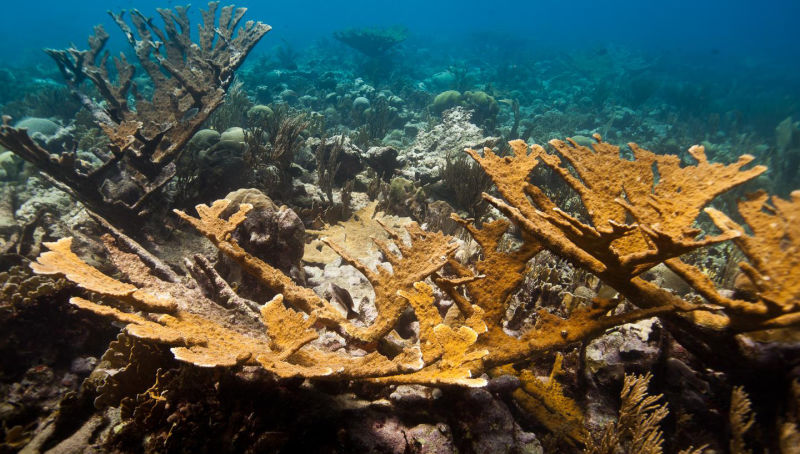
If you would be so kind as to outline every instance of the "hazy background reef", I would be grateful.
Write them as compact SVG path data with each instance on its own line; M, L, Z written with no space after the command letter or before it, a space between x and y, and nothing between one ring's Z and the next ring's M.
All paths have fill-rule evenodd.
M427 120L434 97L445 90L483 91L499 102L496 122L482 125L488 134L542 143L548 139L598 132L612 142L623 143L632 140L668 153L705 140L714 144L709 156L720 161L747 151L769 166L777 151L776 126L787 117L800 118L800 32L793 22L800 12L796 2L771 2L768 7L756 2L670 2L660 5L621 1L599 8L591 2L498 2L489 6L480 2L366 2L359 1L264 5L254 1L247 16L263 18L274 27L268 39L260 42L239 72L246 93L254 104L285 103L296 109L324 114L334 107L341 118L326 118L331 133L355 131L367 124L367 118L340 110L346 99L399 96L404 104L395 106L402 117L372 134L402 130L405 124ZM150 16L159 2L82 3L46 2L7 5L0 23L0 110L18 120L25 116L53 117L67 123L78 108L58 94L62 83L57 70L41 48L61 48L72 41L82 48L92 26L101 22L111 35L109 50L129 52L124 39L104 11L135 7ZM368 57L334 38L334 33L350 27L402 27L405 39L379 58ZM514 102L520 106L515 130ZM412 142L413 135L405 134L403 141ZM357 88L359 78L368 88Z

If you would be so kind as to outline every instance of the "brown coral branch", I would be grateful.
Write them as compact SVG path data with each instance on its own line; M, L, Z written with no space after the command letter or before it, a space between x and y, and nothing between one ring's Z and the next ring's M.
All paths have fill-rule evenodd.
M67 150L56 158L30 140L25 132L4 124L0 129L0 143L37 167L91 210L104 216L120 227L136 224L150 198L177 173L175 164L191 137L222 102L233 79L233 74L256 44L271 28L266 24L250 21L237 29L237 25L246 10L229 6L222 8L219 27L213 26L218 2L211 2L207 11L203 12L204 26L199 29L200 47L192 42L187 8L177 7L173 10L158 10L164 21L163 30L135 9L130 13L130 25L121 14L110 13L134 50L139 64L153 82L153 94L144 98L134 82L135 67L122 56L113 59L114 71L110 69L109 53L103 50L109 37L100 25L95 28L95 34L89 38L89 49L46 50L58 66L68 86L110 138L109 153L102 163L87 174L77 165L74 154ZM106 102L97 102L81 91L81 83L89 79ZM127 101L132 97L135 101L135 109Z
M758 197L741 208L758 227L771 225L774 232L768 246L753 246L770 234L748 237L742 228L714 209L705 209L723 232L719 235L696 239L701 231L692 225L702 209L717 195L754 178L765 171L763 166L744 168L754 160L749 154L728 165L708 162L702 147L693 147L688 151L698 161L696 165L681 167L678 157L657 155L630 143L634 160L622 159L618 147L604 143L597 135L593 150L573 142L552 141L551 145L566 159L577 176L556 156L537 146L531 146L532 154L524 153L524 143L514 142L515 156L501 159L485 151L487 158L468 151L491 175L503 199L484 194L485 198L543 246L596 275L639 306L647 308L672 306L680 311L693 311L687 316L699 325L719 329L749 330L795 322L794 310L799 295L784 284L773 284L770 279L763 279L758 257L764 255L765 249L786 249L786 239L798 236L775 228L777 218L761 211L767 196ZM762 305L736 301L719 296L710 282L674 258L698 248L731 239L745 250L760 249L752 254L756 266L742 265L743 272L750 276L761 293ZM565 179L580 195L593 222L589 225L557 209L545 212L535 207L547 205L521 196L531 164L532 156L538 157ZM640 273L661 262L666 262L721 310L716 312L687 302L636 277ZM771 256L772 272L785 277L797 274L787 253ZM787 214L796 207L790 203L774 201ZM636 219L636 224L625 224L628 214ZM773 318L764 316L765 303ZM528 165L514 164L521 159ZM654 174L653 166L657 166L658 178Z
M616 306L617 302L595 298L591 307L576 309L566 320L541 309L537 314L538 320L536 326L518 339L508 336L487 336L483 344L491 353L483 360L488 368L510 363L515 363L531 357L534 353L561 349L579 342L587 341L600 335L610 328L644 319L667 314L675 311L673 306L661 306L644 309L639 309L616 315L605 315Z
M800 253L800 227L796 221L800 216L800 191L791 192L791 201L772 196L771 205L767 204L769 198L765 192L761 191L739 203L739 212L753 231L753 235L744 235L744 228L719 211L711 208L706 210L716 225L724 232L734 232L741 233L733 241L744 253L750 263L741 263L740 267L758 289L760 299L773 310L787 312L800 310L800 282L797 278L800 273L800 262L796 259Z
M111 296L108 292L117 292L113 295L121 304L144 311L141 313L131 313L103 304L99 304L80 298L72 298L71 303L79 307L127 324L125 330L132 336L168 345L176 359L204 367L229 367L242 364L260 365L278 377L357 378L403 374L423 368L419 348L409 348L391 360L375 352L362 356L350 356L320 350L308 344L319 335L311 327L315 321L284 307L280 295L261 308L261 319L230 317L230 313L205 298L196 291L180 285L162 281L150 274L145 265L134 255L123 252L109 244L109 252L118 266L140 283L141 287L123 283L95 271L66 248L70 241L66 239L59 244L55 244L52 251L43 255L35 268L39 272L51 274L63 274L102 295ZM161 304L143 305L142 297L156 297ZM174 307L170 314L164 312Z
M583 424L584 415L577 403L565 395L562 387L557 379L562 373L563 354L557 353L549 378L545 381L540 380L532 371L525 369L517 371L510 365L494 369L490 372L492 376L511 375L519 378L521 387L513 391L512 395L518 404L551 432L557 436L571 443L582 443L586 437L586 431Z
M226 307L238 309L245 313L249 313L253 316L260 313L260 306L255 302L237 295L227 282L218 273L208 259L196 253L191 260L185 259L184 264L195 281L200 285L203 290L205 295L214 301Z

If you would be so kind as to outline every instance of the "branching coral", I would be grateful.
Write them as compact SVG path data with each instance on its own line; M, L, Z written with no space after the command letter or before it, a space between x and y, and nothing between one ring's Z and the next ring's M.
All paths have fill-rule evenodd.
M41 255L32 268L40 274L62 274L90 291L115 298L117 307L73 297L72 304L127 324L127 334L169 345L175 358L201 366L259 365L280 377L368 378L378 382L403 383L484 385L485 379L475 377L488 365L525 357L533 351L554 348L603 331L606 327L651 314L642 310L622 316L605 316L611 306L604 303L575 316L578 323L573 332L570 322L544 313L540 325L527 338L515 339L499 329L499 311L489 299L493 295L507 296L517 283L493 279L486 293L476 292L482 300L480 306L461 301L463 316L444 319L434 307L433 290L422 281L453 261L454 244L448 236L425 232L413 223L406 227L411 243L404 245L397 233L386 230L400 254L395 253L387 242L373 240L392 267L373 270L329 240L328 245L369 279L375 291L378 317L370 326L359 326L346 319L335 306L294 282L277 269L246 253L230 236L251 207L244 203L227 220L220 217L229 204L225 199L208 206L198 205L198 218L177 213L212 241L221 251L280 294L256 311L256 303L234 305L238 314L231 318L222 307L192 289L153 275L151 256L146 263L137 254L138 248L130 248L130 241L124 242L133 252L124 252L108 236L105 243L115 264L133 283L123 283L84 264L69 248L70 238L45 245L51 250ZM413 308L420 324L417 342L407 345L402 352L391 359L375 351L375 343L393 330L406 307ZM319 335L316 326L329 326L371 351L365 355L329 352L312 344ZM476 232L489 247L509 225L500 221L483 234ZM472 275L438 280L451 288L481 279ZM527 248L508 259L517 266L523 265L535 248ZM490 263L500 263L502 257L496 246ZM508 266L496 268L501 273L508 273ZM492 322L492 334L487 333L487 322Z
M251 207L241 203L239 210L226 219L220 217L230 202L221 199L210 206L199 205L197 218L177 212L223 252L279 295L262 307L252 302L231 305L238 315L230 318L223 307L169 277L163 279L153 275L153 257L143 261L139 249L130 247L130 239L122 245L133 252L125 252L108 236L105 243L115 264L132 283L123 283L88 266L69 250L70 238L47 244L50 251L42 254L32 268L40 274L61 274L92 292L116 298L114 307L73 297L72 304L127 324L128 334L170 345L176 358L202 366L260 365L280 377L370 378L378 382L483 385L485 380L476 376L489 366L528 356L533 351L555 348L603 331L606 327L652 314L644 310L620 316L605 316L611 306L604 302L575 316L579 324L573 328L569 321L544 313L539 327L526 337L517 340L500 330L500 305L490 299L496 295L506 299L518 282L500 278L522 265L537 248L525 248L508 259L512 264L485 271L492 276L486 286L472 287L481 304L460 301L461 316L443 318L434 307L433 289L422 281L453 261L454 244L448 236L425 232L412 222L406 228L411 242L405 245L396 231L386 230L398 253L385 241L373 240L391 266L391 271L381 266L373 270L330 240L327 245L368 278L375 292L378 317L368 326L361 326L345 318L336 307L307 288L300 287L279 270L245 252L230 236ZM376 351L377 342L390 334L408 306L414 310L421 326L416 340L391 359ZM368 351L367 355L327 351L314 345L320 325L332 328ZM502 253L496 250L496 241L509 224L499 221L482 234L474 230L488 248L495 242L491 263L503 264ZM479 281L480 276L469 275L437 280L450 288ZM233 292L223 282L217 290L228 292L227 302ZM195 269L207 269L198 257Z
M708 162L702 146L691 147L690 154L698 161L696 165L681 167L677 156L657 155L630 143L634 160L623 159L619 147L605 143L596 135L597 142L592 149L573 142L551 141L550 145L560 154L549 153L542 147L518 141L511 142L514 156L500 157L487 148L482 156L474 150L466 150L491 176L503 199L484 194L486 199L505 214L525 233L536 239L542 246L595 274L639 307L671 306L682 311L693 311L687 316L699 326L740 331L796 325L800 320L797 309L796 283L786 281L796 267L790 252L797 248L796 226L791 223L797 203L774 199L774 215L759 212L767 196L740 204L741 213L757 234L753 239L744 235L744 230L712 207L705 210L723 232L709 237L694 225L703 208L716 196L754 178L766 170L763 166L744 167L754 159L744 154L736 163L725 165ZM753 303L725 298L717 293L710 279L697 269L681 262L679 256L705 246L732 239L741 246L754 265L742 265L751 280L770 272L779 283L762 283L759 294L762 302ZM580 196L592 221L587 223L561 210L541 190L528 182L527 177L540 160L557 172ZM713 304L709 307L692 304L637 277L643 272L663 261ZM763 265L768 258L772 258L771 265Z
M89 40L89 50L68 49L46 51L56 62L70 89L110 138L109 153L103 156L101 165L86 171L72 150L66 150L56 158L29 138L26 131L11 127L7 117L0 128L0 144L37 166L46 176L89 208L111 219L129 221L143 210L148 199L176 173L175 164L186 144L207 118L222 102L236 70L250 51L271 27L260 22L249 21L237 29L246 9L224 6L216 20L218 2L210 2L208 10L202 12L203 20L196 43L192 41L187 8L159 9L164 25L163 29L136 10L131 11L132 28L121 14L110 14L135 51L139 64L153 83L152 96L146 96L134 80L137 67L127 61L124 55L109 61L109 51L102 52L110 36L98 25ZM105 102L99 103L81 90L81 84L88 79L98 90Z
M800 217L800 192L796 191L791 194L791 201L772 196L771 205L767 204L768 196L763 191L752 195L746 200L739 203L739 212L755 235L748 235L743 227L718 210L711 208L706 210L714 222L722 231L734 236L733 242L738 246L748 260L739 264L741 270L756 288L757 301L749 302L725 298L714 290L707 279L697 270L675 260L667 261L667 265L695 285L699 292L712 302L728 309L731 313L732 323L745 329L751 326L751 319L762 317L768 319L760 323L766 327L782 327L800 323L800 285L796 277L800 274L800 262L797 258L800 253L800 228L796 222Z
M471 266L454 259L456 244L447 234L426 232L413 222L404 226L409 240L384 225L385 239L371 238L385 263L372 268L360 254L329 238L322 241L344 261L358 270L373 286L377 316L368 323L343 313L338 306L297 283L280 270L246 252L231 235L251 207L244 203L228 217L228 199L197 207L197 218L176 210L177 215L210 240L216 248L277 295L264 305L239 297L204 258L197 255L188 267L207 297L194 285L183 284L177 276L152 271L167 268L117 232L117 241L105 240L111 258L129 282L122 282L89 267L69 250L69 238L52 244L33 267L39 273L58 274L98 294L114 298L111 304L72 298L75 305L127 324L127 334L169 345L175 358L201 366L258 365L278 378L299 377L329 380L362 380L379 383L483 386L490 376L514 375L522 385L515 396L522 405L560 415L550 429L580 443L584 439L579 408L564 396L555 379L560 373L558 360L547 383L541 382L524 368L531 357L589 340L612 327L655 316L677 317L700 329L715 328L722 335L767 328L795 326L798 322L796 267L798 197L789 202L759 194L739 207L753 234L712 208L705 208L722 233L706 236L696 227L697 217L713 197L761 174L763 166L745 167L752 159L746 155L730 166L708 163L701 147L690 149L698 164L682 167L675 156L660 156L632 145L634 160L621 158L619 148L605 143L598 138L594 149L557 141L550 143L561 156L516 140L511 143L513 155L502 157L487 148L483 154L467 150L493 181L502 199L484 193L483 197L509 218L479 225L453 216L482 248L482 256ZM594 298L589 304L572 309L566 319L540 308L533 316L533 326L515 334L503 325L514 293L521 287L528 261L545 248L602 279L636 307L626 311L619 307L624 298ZM707 245L732 239L741 247L749 262L741 267L756 289L757 301L741 301L721 296L699 270L679 260L679 256ZM590 220L582 220L563 211L527 178L539 162L545 162L582 197ZM631 432L631 443L658 453L661 441L657 426L665 410L643 395L644 385L626 381L627 413L644 415L644 430ZM640 274L659 263L666 263L709 301L703 304L684 299L643 279ZM404 340L399 334L404 314L412 311L418 322ZM432 282L455 303L446 313L440 311ZM514 223L521 239L514 250L500 245ZM348 346L332 352L321 338L335 332ZM394 357L381 344L395 345Z
M540 379L530 370L524 370L517 372L510 366L505 366L496 370L493 374L504 373L518 376L522 386L513 392L513 396L519 405L554 434L568 441L584 442L585 438L584 419L583 413L577 403L565 395L562 387L556 378L563 373L562 366L563 357L560 353L556 355L556 359L549 377L544 381Z

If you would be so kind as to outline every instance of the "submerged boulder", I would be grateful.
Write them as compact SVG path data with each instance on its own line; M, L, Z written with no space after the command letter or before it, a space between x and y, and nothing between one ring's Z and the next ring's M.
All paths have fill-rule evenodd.
M395 170L400 167L401 163L397 159L399 153L396 148L389 146L383 146L381 147L370 147L367 151L365 158L367 164L375 170L381 178L386 179L390 178L394 173Z
M71 151L76 148L77 143L75 139L72 135L74 127L64 127L53 121L45 118L31 117L26 117L15 124L14 127L20 129L26 129L28 136L50 152L58 154L66 150Z
M202 129L193 135L187 145L189 152L208 148L220 141L220 134L218 131L211 129Z
M238 210L240 204L247 203L253 205L245 220L239 225L232 235L239 245L252 255L261 259L284 272L295 277L302 276L300 261L304 253L305 233L305 228L297 213L285 206L278 206L265 194L258 189L250 188L243 188L230 193L224 197L232 202L226 211L226 216Z
M53 121L45 118L30 117L26 117L15 124L15 128L19 129L23 128L27 129L28 135L33 138L37 134L41 134L45 136L53 136L61 129L60 125Z
M22 168L23 164L23 160L10 151L4 151L0 150L0 181L11 181L16 179Z
M350 137L338 135L328 138L323 142L310 140L309 145L313 148L322 147L318 152L318 156L327 161L331 159L331 155L334 155L337 167L334 179L334 183L339 186L350 180L354 179L357 174L363 170L364 166L362 162L363 151L351 141Z
M457 107L444 112L440 123L419 132L413 144L401 152L401 158L406 164L400 173L405 177L425 185L441 179L441 170L446 167L447 158L455 153L459 153L466 148L481 149L485 146L492 147L500 140L495 137L487 137L481 128L474 124L471 119L471 113L462 107Z

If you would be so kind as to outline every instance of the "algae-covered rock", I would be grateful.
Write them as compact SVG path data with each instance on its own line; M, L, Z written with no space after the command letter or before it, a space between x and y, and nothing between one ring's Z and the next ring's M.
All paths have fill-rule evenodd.
M441 170L445 168L447 157L455 153L460 153L466 148L481 149L485 146L493 147L499 139L492 137L486 137L480 127L471 122L471 113L463 107L458 107L443 112L441 122L418 133L414 143L401 151L401 157L407 164L401 171L402 175L411 180L417 181L423 184L428 184L441 179Z
M398 155L398 151L396 148L389 146L384 146L382 147L372 147L368 149L365 158L367 164L375 170L381 178L388 179L400 165L397 159Z
M469 109L473 111L473 120L478 124L493 127L496 122L496 118L500 110L496 99L483 91L468 91L463 94L463 104Z
M231 127L224 131L220 136L220 141L226 141L244 143L244 132L243 128L239 127Z
M642 372L649 370L658 359L661 352L661 343L659 338L661 330L661 323L656 319L647 319L636 322L619 326L594 340L586 347L586 364L598 383L609 386L615 383L620 383L625 373L631 370Z
M427 204L425 191L421 188L416 186L413 181L402 177L396 177L391 180L386 198L386 210L402 216L409 216L415 220L420 221L426 209Z
M211 129L203 129L194 134L194 135L190 140L188 144L189 150L200 150L209 148L220 141L220 134L218 131Z
M27 129L28 135L31 137L38 133L47 136L54 136L61 128L61 126L51 120L44 118L28 117L21 120L15 124L15 128L23 128Z
M241 203L248 203L253 205L246 218L237 228L232 235L243 248L251 254L290 274L296 274L303 254L305 242L305 228L297 213L285 206L278 206L265 194L256 188L243 188L227 194L225 198L232 201L227 211L231 213L235 212Z
M541 454L544 450L535 433L525 431L515 420L512 412L502 401L486 390L479 389L468 391L446 403L459 418L448 421L436 420L440 417L433 410L413 418L402 418L400 412L391 413L369 409L361 412L358 418L349 419L345 433L349 444L356 452L376 452L398 454L413 452L440 454L450 454L460 452L487 453L510 453ZM403 404L401 408L425 408L431 399L419 399ZM435 396L442 393L431 392Z
M212 130L204 130L197 133L190 143L189 148L182 158L179 168L185 170L189 184L181 190L182 203L193 204L202 201L212 200L223 196L227 193L242 186L249 174L243 158L245 146L243 142L235 140L219 140L222 136ZM235 134L230 134L226 136L235 138Z
M362 160L363 151L353 143L350 137L338 135L328 138L322 143L320 139L310 139L307 143L313 150L321 147L320 152L324 161L328 160L332 153L339 153L336 161L337 165L334 181L335 185L341 185L350 180L354 179L357 174L363 170L364 166Z
M273 110L269 106L260 104L252 107L248 110L247 115L248 121L251 123L259 123L265 121L273 116L274 114Z
M437 114L440 114L446 110L453 108L460 105L462 100L462 96L460 92L455 90L447 90L437 95L430 107L431 111Z
M390 200L400 200L414 188L413 182L405 178L399 177L392 179L390 183L388 196Z
M12 202L14 195L10 188L4 186L0 186L0 245L3 245L6 239L12 232L17 230L19 226L15 218L14 209Z
M203 172L203 177L207 179L209 183L219 184L216 179L219 178L223 179L232 178L245 174L244 169L244 162L242 157L245 146L243 142L234 140L221 140L213 146L198 153L198 158L200 162L200 167ZM234 184L232 181L228 184Z
M16 179L23 165L23 160L19 158L11 151L2 151L0 154L0 181L11 181Z

